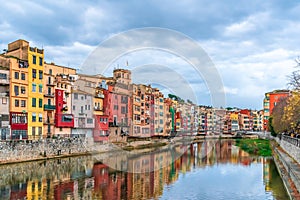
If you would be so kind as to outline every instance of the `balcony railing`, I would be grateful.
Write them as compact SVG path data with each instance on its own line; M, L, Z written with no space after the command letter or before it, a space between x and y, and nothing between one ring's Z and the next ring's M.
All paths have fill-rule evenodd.
M54 98L55 94L54 96L54 93L48 93L44 94L45 97L49 97Z
M55 110L56 106L55 108L55 105L44 104L44 110Z
M9 85L9 79L0 79L0 85Z
M52 83L54 82L50 83L52 82L47 82L46 85L49 86L55 86L57 84Z
M103 111L103 108L101 107L95 106L94 109L96 111Z
M291 144L296 145L294 146L300 147L300 139L298 138L294 138L289 136L283 135L281 137L282 141L283 140L290 143Z
M95 96L97 98L104 98L104 94L100 93L96 93Z

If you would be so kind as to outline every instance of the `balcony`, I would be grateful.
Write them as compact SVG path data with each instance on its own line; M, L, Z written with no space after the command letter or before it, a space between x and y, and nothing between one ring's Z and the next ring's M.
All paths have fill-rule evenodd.
M95 106L94 109L96 111L103 111L103 108L101 107Z
M55 105L44 104L44 110L55 110L56 106L55 108Z
M9 85L9 80L7 79L0 79L0 85Z
M100 93L96 93L95 96L95 98L104 98L104 94Z
M54 93L47 93L43 95L45 96L43 97L47 97L54 98L55 97Z
M57 84L52 83L54 82L50 83L52 82L47 82L46 85L48 86L52 86L53 87Z

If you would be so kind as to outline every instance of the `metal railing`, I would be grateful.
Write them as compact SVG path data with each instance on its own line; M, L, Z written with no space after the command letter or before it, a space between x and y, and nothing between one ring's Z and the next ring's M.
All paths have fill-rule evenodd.
M294 146L300 147L300 139L292 137L285 135L281 135L281 139L285 141L290 143L291 144L296 145Z

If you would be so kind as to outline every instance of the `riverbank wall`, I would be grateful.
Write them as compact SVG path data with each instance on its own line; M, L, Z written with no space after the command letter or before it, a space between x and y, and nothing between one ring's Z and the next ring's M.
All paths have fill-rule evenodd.
M285 151L296 161L300 164L300 142L298 145L298 139L284 136L281 139L277 137L275 139L276 141L284 151Z
M284 140L275 137L275 141L272 141L273 156L275 164L287 190L289 194L291 199L300 199L300 165L298 161L297 160L300 153L300 148Z

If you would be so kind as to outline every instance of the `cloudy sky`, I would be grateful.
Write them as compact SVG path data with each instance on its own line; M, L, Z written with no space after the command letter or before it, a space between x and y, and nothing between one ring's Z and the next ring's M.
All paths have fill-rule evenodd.
M1 9L0 16L0 48L6 49L8 43L18 39L28 40L34 46L45 49L45 57L46 61L83 70L83 65L91 53L102 43L115 35L135 28L154 27L165 28L179 32L197 42L203 49L213 62L221 77L226 95L226 106L261 109L264 92L287 87L287 77L295 68L295 58L300 55L300 4L293 0L259 1L261 0L245 1L222 0L217 2L205 0L169 1L140 1L136 0L120 1L44 1L40 3L36 1L8 1L0 0ZM157 50L142 50L129 53L110 63L114 67L124 67L127 60L131 69L140 66L146 66L151 73L151 63L172 69L188 80L196 95L198 104L211 104L210 90L204 77L198 76L190 72L191 65L175 53L162 52ZM170 79L170 74L164 75L163 69L160 74L162 79ZM157 38L157 43L162 42ZM117 48L119 44L113 47Z

